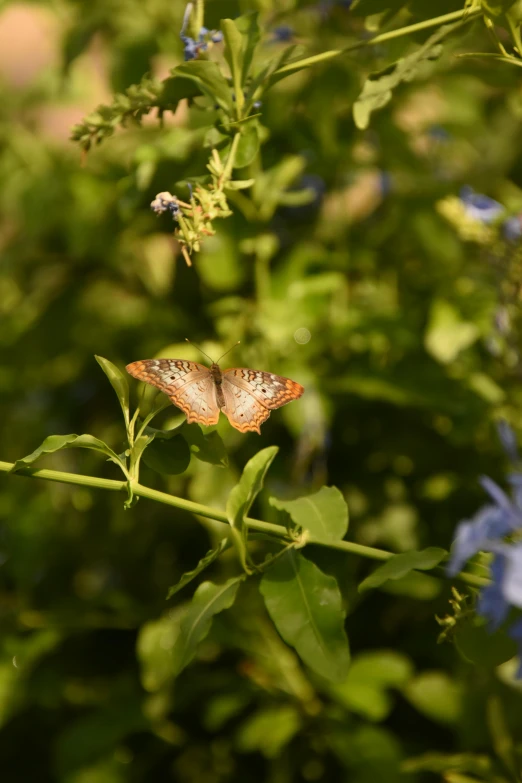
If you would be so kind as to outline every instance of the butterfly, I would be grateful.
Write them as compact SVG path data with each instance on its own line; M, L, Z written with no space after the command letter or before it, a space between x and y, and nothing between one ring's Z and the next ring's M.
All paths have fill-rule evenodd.
M127 372L134 377L158 388L168 396L173 404L180 408L186 415L189 423L194 422L208 426L218 423L220 411L224 412L232 426L241 432L254 431L260 433L260 425L270 417L271 411L299 398L305 389L295 381L271 373L241 368L233 368L222 371L218 363L213 361L210 368L196 362L178 359L155 359L134 362L126 366Z

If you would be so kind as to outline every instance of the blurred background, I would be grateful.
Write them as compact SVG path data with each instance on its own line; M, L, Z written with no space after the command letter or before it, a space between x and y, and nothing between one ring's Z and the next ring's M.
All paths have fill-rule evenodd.
M491 47L481 23L465 27L423 77L401 86L365 132L355 128L351 109L367 74L397 59L427 34L366 48L287 78L264 96L261 120L266 130L260 156L247 174L272 183L286 166L288 189L311 191L306 205L266 200L255 211L239 199L188 269L172 234L172 218L149 211L154 195L206 170L209 111L183 104L160 124L154 114L121 130L85 155L69 139L73 124L148 73L160 79L184 59L180 31L185 4L172 0L44 0L3 3L0 13L0 459L11 462L33 451L48 434L87 433L106 440L118 454L124 447L124 428L115 394L94 359L96 353L119 365L155 356L201 359L184 341L187 336L215 357L240 340L223 364L278 372L306 385L304 398L272 415L258 434L240 435L222 418L218 426L230 456L228 468L193 461L182 476L163 477L143 466L142 483L222 509L247 459L266 445L281 447L253 516L273 520L268 493L291 498L334 483L349 501L351 540L397 552L432 545L449 548L455 525L485 501L476 479L484 472L502 483L506 465L495 433L495 419L507 418L518 432L522 426L519 316L522 104L520 70L505 64L454 56ZM128 512L114 493L5 475L0 478L0 767L5 783L137 783L143 781L355 781L516 781L516 743L522 735L521 689L505 671L479 671L462 660L450 644L436 645L439 629L434 616L448 612L449 585L429 575L410 576L362 597L355 591L370 562L325 550L310 553L322 569L337 576L345 599L353 665L347 683L328 686L307 672L268 620L254 585L243 591L233 609L219 616L196 661L174 682L168 664L180 614L195 585L166 603L167 589L223 535L222 526L145 500ZM370 34L377 21L340 2L301 3L296 0L208 1L206 27L218 27L220 18L258 9L266 59L291 41L313 52L339 48ZM119 479L116 467L93 452L66 450L40 460L43 467ZM498 201L511 221L511 233L490 228L459 194L465 185ZM395 26L462 8L462 1L409 2L410 14ZM232 554L213 566L211 578L225 579L237 568ZM162 413L162 427L178 420L177 410Z

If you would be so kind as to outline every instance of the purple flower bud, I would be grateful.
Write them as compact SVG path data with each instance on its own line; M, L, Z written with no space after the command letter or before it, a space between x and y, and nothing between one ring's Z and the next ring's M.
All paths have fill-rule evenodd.
M271 43L280 43L287 42L291 41L294 35L294 31L292 27L288 25L280 25L272 31Z

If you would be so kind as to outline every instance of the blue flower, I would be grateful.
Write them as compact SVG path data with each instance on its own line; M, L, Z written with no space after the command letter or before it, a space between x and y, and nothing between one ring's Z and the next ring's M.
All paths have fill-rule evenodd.
M492 579L492 583L481 591L477 607L478 613L488 620L491 631L497 630L502 624L506 618L509 611L509 605L504 595L503 586L506 558L501 554L495 554L490 569Z
M505 560L506 560L504 576L502 582L502 590L504 598L509 604L518 608L522 608L522 543L518 543L505 546Z
M194 4L188 3L185 10L182 26L180 33L180 37L184 45L184 59L187 61L197 58L200 52L208 50L208 44L210 40L213 43L220 43L223 39L223 34L219 31L214 30L210 31L205 27L201 27L199 33L197 40L185 34L192 10Z
M461 189L460 198L465 208L466 214L470 217L478 221L487 225L492 223L505 211L503 206L498 202L485 195L477 193L469 186L465 186Z
M461 570L464 563L480 551L491 551L491 545L499 541L512 530L509 520L509 513L503 508L497 505L487 505L480 509L472 519L463 521L458 525L456 534L453 542L450 560L447 567L448 576L454 576Z
M522 539L522 473L516 472L507 477L512 489L512 499L490 477L484 476L479 480L493 502L479 510L472 520L462 522L458 525L447 570L448 575L456 575L468 559L480 551L491 551L494 556L490 567L491 583L481 590L476 611L487 620L491 631L498 630L508 617L511 607L522 609ZM497 424L500 439L508 457L515 464L519 463L516 439L511 427L504 420ZM522 618L510 626L508 632L519 646L520 665L516 676L522 679ZM515 541L508 543L506 537L515 533Z

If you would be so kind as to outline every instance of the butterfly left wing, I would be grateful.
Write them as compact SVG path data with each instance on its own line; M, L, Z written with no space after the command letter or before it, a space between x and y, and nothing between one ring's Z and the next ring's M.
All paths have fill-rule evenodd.
M223 380L222 387L225 400L223 411L227 416L232 426L242 432L251 431L257 431L260 435L260 425L269 417L271 410L276 409L301 396L304 391L303 387L290 379L265 372L242 368L232 368L223 372Z
M157 359L133 362L126 367L127 372L138 379L158 388L168 396L173 404L180 408L186 414L188 423L196 422L208 426L216 424L219 418L220 409L217 402L215 385L211 374L207 367L196 362L172 359Z

